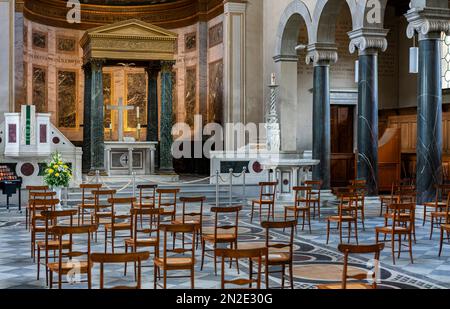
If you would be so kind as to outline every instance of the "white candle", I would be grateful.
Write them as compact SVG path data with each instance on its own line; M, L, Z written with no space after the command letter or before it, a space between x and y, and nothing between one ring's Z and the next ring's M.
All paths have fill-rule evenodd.
M137 125L137 129L140 130L141 128L141 124L139 122Z
M136 111L137 109L137 118L139 119L140 114L139 109L139 107L137 107Z
M109 125L109 129L112 130L113 129L112 124L111 122Z
M271 85L276 85L275 74L276 73L272 73L271 76Z

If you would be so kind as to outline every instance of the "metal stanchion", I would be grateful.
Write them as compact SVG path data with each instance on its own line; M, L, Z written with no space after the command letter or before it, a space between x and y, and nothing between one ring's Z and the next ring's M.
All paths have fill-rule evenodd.
M219 172L220 171L216 170L216 207L220 206L219 205Z
M232 192L233 184L232 180L233 176L233 169L229 169L229 205L232 206Z
M243 201L245 201L245 205L244 205L245 207L247 203L246 194L246 174L247 168L245 167L244 166L242 174L243 178L242 195L243 193Z
M133 197L136 197L136 172L132 172L132 185Z

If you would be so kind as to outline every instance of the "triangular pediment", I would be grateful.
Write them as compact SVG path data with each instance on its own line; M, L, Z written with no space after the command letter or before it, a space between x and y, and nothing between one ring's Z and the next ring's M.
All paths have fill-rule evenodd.
M88 36L104 35L111 36L129 36L150 37L167 38L171 38L175 39L177 36L177 34L154 25L135 19L134 19L124 21L91 29L87 33Z

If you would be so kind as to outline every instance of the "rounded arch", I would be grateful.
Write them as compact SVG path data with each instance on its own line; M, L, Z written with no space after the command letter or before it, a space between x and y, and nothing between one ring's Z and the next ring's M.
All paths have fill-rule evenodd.
M297 53L295 49L298 43L298 39L302 22L305 23L308 34L308 41L312 43L312 22L311 15L308 8L302 1L294 0L286 8L281 16L277 33L275 47L275 57L290 56L296 56Z
M315 26L316 31L315 38L317 42L324 43L335 43L336 24L338 16L341 12L341 10L344 5L348 5L348 7L351 13L353 29L355 29L355 25L357 24L358 12L357 6L360 5L354 0L343 1L341 0L318 0L314 11L313 20L317 23Z

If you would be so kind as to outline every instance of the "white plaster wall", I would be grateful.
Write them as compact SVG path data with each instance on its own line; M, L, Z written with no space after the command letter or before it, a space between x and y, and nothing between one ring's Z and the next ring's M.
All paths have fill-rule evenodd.
M2 42L2 48L0 52L0 123L4 118L3 112L9 112L10 100L10 75L12 68L10 53L10 24L11 20L10 15L10 4L8 0L0 0L0 42Z

